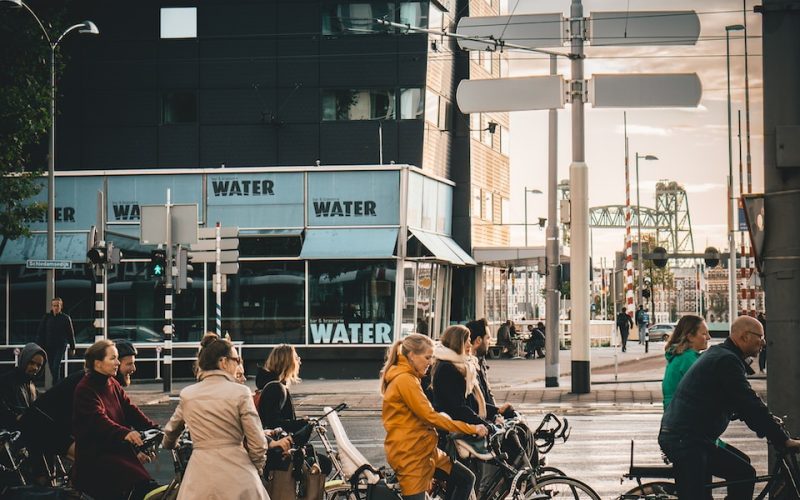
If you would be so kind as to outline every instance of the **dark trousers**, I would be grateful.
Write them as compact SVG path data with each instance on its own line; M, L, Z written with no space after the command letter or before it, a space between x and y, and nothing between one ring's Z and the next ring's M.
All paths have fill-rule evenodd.
M625 352L626 350L626 346L629 334L629 329L627 328L620 328L621 343L622 351Z
M443 480L447 482L447 492L444 500L466 500L469 498L475 483L475 475L464 465L457 461L453 462L451 471L449 475L438 469L435 472L435 477L439 480ZM417 494L401 497L405 500L425 500L425 491Z
M742 483L729 486L727 498L731 500L752 500L754 488L755 470L750 464L749 457L738 449L729 445L723 447L712 444L689 443L685 440L671 436L665 437L663 431L659 436L659 445L673 464L675 475L678 497L689 499L712 499L712 491L705 486L712 482L712 475L728 481L746 481Z
M51 373L53 385L63 379L63 373L60 369L64 357L65 345L61 345L60 347L48 346L45 350L47 355L49 368Z

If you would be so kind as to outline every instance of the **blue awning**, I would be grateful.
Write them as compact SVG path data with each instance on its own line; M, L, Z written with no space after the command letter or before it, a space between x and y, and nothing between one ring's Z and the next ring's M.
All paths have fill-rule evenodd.
M299 237L302 233L302 229L296 228L290 229L257 229L239 230L239 238L248 237L291 237L295 236Z
M307 229L300 257L304 259L363 259L394 258L398 232L398 228L350 228L346 229Z
M25 264L28 259L38 260L47 259L47 234L36 233L30 236L8 241L0 257L0 264L6 265ZM55 260L68 260L74 262L87 262L87 233L56 233L55 238Z
M423 231L418 229L410 228L409 231L425 248L435 259L457 265L476 265L476 262L454 241L449 236Z

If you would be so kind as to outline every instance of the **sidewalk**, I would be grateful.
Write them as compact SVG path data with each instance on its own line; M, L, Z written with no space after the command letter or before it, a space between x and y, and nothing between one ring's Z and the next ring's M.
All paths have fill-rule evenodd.
M489 378L496 400L509 402L520 408L544 405L557 405L632 404L656 405L660 408L661 398L661 378L664 369L663 342L651 343L649 353L644 353L644 347L634 342L628 344L628 352L623 353L612 348L591 348L592 388L590 394L570 394L571 351L559 351L560 387L544 388L545 366L544 359L518 360L489 360ZM305 380L292 388L295 405L301 412L314 412L326 406L333 406L344 401L353 409L369 411L380 411L381 398L378 392L378 378L371 379L349 380ZM162 391L162 384L153 382L136 383L127 389L134 403L141 405L163 403L170 399ZM764 398L766 381L762 379L753 379L753 386ZM173 383L173 389L176 394L192 381L183 380ZM249 385L254 389L254 382L251 378Z

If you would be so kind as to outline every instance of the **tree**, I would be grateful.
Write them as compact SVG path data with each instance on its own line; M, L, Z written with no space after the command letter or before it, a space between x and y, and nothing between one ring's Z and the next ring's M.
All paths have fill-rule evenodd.
M46 139L51 119L49 106L50 92L49 63L50 49L41 29L29 12L0 2L0 45L6 49L0 52L0 66L3 70L0 74L0 256L8 241L30 234L28 225L45 217L46 203L30 203L30 198L41 192L42 184L38 178L46 168L47 143ZM54 6L47 2L36 6L36 11L49 33L59 33L63 31L64 7L61 2Z

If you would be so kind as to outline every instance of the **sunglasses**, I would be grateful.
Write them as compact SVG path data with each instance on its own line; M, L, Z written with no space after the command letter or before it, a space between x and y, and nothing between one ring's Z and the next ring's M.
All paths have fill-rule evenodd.
M756 332L750 331L746 331L745 333L751 334L759 338L760 341L764 341L765 339L764 335L762 335Z

